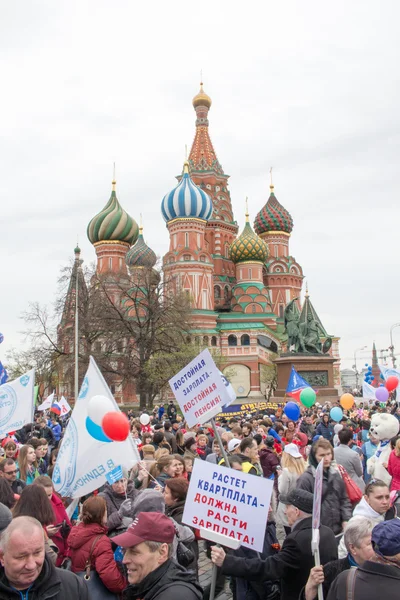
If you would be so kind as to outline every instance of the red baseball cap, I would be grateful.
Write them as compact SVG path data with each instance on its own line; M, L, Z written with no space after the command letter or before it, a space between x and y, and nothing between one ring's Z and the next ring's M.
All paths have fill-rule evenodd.
M171 544L175 535L175 528L171 519L162 513L152 512L142 512L134 520L125 533L111 538L114 543L125 548L132 547L146 541L151 541Z

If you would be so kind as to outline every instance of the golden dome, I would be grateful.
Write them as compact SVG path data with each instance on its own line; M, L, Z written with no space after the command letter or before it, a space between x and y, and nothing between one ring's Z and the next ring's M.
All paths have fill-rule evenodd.
M198 94L194 97L192 103L195 109L199 106L205 106L209 109L211 106L212 102L210 97L204 92L203 88L203 84L201 81L200 86L200 90Z

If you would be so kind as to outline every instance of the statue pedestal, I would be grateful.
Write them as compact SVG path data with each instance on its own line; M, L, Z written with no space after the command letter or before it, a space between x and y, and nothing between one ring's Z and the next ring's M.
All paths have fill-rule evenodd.
M285 353L273 361L277 367L277 376L278 384L274 394L275 401L280 402L285 396L287 387L292 366L293 365L296 371L318 392L317 397L317 402L323 402L327 400L338 401L338 390L334 387L333 364L336 359L327 354L291 353ZM286 400L290 400L289 396Z

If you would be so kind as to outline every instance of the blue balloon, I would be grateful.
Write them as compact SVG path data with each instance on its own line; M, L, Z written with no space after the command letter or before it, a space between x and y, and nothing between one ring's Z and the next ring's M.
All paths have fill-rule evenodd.
M341 408L339 407L335 407L330 410L330 416L333 421L338 422L343 418L343 412Z
M379 386L382 387L385 385L382 383L380 383Z
M368 363L365 363L365 367L368 367Z
M286 404L284 408L284 412L288 419L292 420L296 422L299 419L300 415L300 409L298 405L294 402L291 401Z
M371 371L372 371L372 366L368 366L368 370Z
M371 378L371 381L375 380L375 378L373 375Z
M88 416L86 419L86 427L89 434L95 439L101 442L111 442L113 441L104 434L102 427L93 422Z

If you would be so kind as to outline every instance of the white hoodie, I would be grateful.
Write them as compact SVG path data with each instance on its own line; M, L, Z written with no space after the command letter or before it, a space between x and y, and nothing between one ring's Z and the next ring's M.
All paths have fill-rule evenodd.
M363 496L360 502L354 509L352 518L348 522L349 525L355 517L362 516L366 517L372 521L374 525L384 520L385 516L384 514L380 514L373 509L367 502L364 496ZM347 556L347 551L344 542L344 536L342 536L339 546L338 551L339 558L343 558Z

